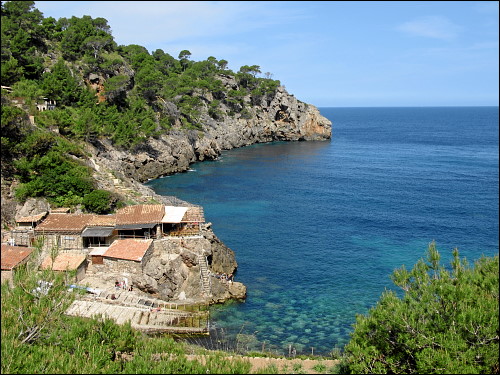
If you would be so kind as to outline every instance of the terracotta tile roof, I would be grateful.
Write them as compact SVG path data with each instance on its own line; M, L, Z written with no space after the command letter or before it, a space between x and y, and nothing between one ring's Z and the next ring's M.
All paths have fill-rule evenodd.
M17 246L13 246L5 244L1 244L1 270L11 270L24 261L32 252L35 249L31 247Z
M116 218L116 224L120 225L129 224L159 223L160 223L165 213L164 206L165 205L158 204L154 205L140 205L128 206L121 209L117 211Z
M115 226L116 222L116 215L94 215L90 221L89 220L88 226Z
M153 242L153 239L142 240L136 239L124 239L122 240L116 240L110 245L108 249L103 255L105 257L128 260L137 261L141 261L146 252L150 247Z
M49 216L40 224L35 228L35 232L50 231L55 231L82 232L85 227L87 226L90 221L95 215L91 214L49 214Z
M50 256L47 256L43 261L40 267L42 269L51 269L55 271L75 270L86 260L86 256L82 254L76 254L62 253L58 254L54 261L52 265L52 260Z
M36 215L21 217L17 219L16 220L17 223L30 223L37 222L42 219L47 215L47 212L44 212L37 215Z
M181 221L182 222L201 222L201 223L205 222L204 213L204 209L200 206L190 206L184 215L184 216Z

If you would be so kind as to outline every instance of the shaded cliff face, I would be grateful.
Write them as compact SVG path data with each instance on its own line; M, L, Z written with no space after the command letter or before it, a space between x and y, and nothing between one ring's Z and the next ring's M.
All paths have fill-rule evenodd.
M280 141L327 140L331 139L331 122L320 114L319 110L314 106L301 102L287 92L283 87L279 87L272 98L263 98L258 105L248 106L246 114L229 116L230 109L222 105L223 119L216 121L206 113L201 116L201 121L204 125L202 130L186 130L174 129L157 139L152 139L132 152L119 151L106 141L100 141L93 151L95 163L103 165L113 171L117 177L143 182L161 176L186 171L191 163L199 161L216 159L220 155L221 151L253 144ZM205 100L209 103L214 98L206 96ZM224 83L228 85L235 83L228 79ZM249 97L244 99L251 102Z

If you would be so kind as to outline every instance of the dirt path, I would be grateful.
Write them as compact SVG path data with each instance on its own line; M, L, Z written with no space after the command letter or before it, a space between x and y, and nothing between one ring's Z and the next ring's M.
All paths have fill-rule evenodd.
M322 360L300 359L267 358L251 357L244 357L248 359L252 365L252 373L265 369L271 365L276 367L278 369L278 373L287 374L331 374L333 367L339 362L336 360Z
M269 358L257 357L233 356L229 356L228 359L238 359L247 360L252 364L251 373L267 373L265 370L272 366L277 370L279 374L329 374L333 373L333 368L340 361L336 360L317 359L319 360L303 359ZM203 356L197 355L187 355L188 359L192 360L197 359L203 363Z

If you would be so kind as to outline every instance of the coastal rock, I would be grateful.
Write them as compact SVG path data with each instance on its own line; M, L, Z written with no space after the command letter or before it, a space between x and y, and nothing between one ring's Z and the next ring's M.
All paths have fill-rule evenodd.
M231 299L242 300L246 298L246 286L241 283L236 281L231 283L218 281L212 281L212 292L213 294L210 300L210 303L222 303L226 301Z
M246 297L246 286L243 284L239 282L233 282L229 284L229 293L232 299L245 299Z
M144 268L143 273L134 277L135 286L142 291L154 294L165 300L177 300L181 294L188 299L203 303L221 302L230 298L244 298L245 293L241 287L229 289L216 279L212 277L211 295L204 295L204 291L200 276L201 272L199 257L205 257L208 261L208 268L214 273L222 273L231 274L236 272L237 266L234 252L223 244L210 229L210 225L205 225L202 230L202 236L198 238L169 239L155 240L154 254Z
M132 283L135 287L143 291L151 294L155 294L158 290L158 286L156 280L148 275L148 274L145 273L141 275L134 275Z
M225 115L219 120L214 120L205 113L202 117L203 128L199 130L190 130L175 128L168 133L156 138L151 138L144 144L131 151L118 150L107 140L94 141L94 149L90 150L93 155L94 163L112 171L115 175L142 182L162 176L185 171L189 169L190 164L200 161L217 159L222 151L258 143L281 141L327 140L331 138L331 122L320 114L316 107L299 101L280 86L269 100L261 99L261 105L247 107L247 117L239 114L233 116ZM225 84L231 87L236 86L236 81L226 77ZM231 109L221 103L221 113L229 113Z
M202 234L210 243L211 254L208 255L210 267L213 272L218 273L234 274L237 269L237 263L235 257L234 252L221 241L214 233L211 229L211 223L206 223L202 228Z

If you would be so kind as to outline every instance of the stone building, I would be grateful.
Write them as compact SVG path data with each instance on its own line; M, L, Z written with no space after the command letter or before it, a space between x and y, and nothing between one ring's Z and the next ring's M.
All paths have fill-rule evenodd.
M131 238L141 238L145 239L154 238L161 238L161 222L165 212L164 205L160 204L145 204L141 205L137 205L129 206L119 209L116 214L116 227L120 239Z
M43 250L55 248L65 251L76 250L81 251L84 247L82 233L94 216L91 214L59 214L50 213L45 220L34 229L35 238L43 240Z
M102 255L104 265L109 272L120 273L142 274L144 267L152 257L153 253L153 239L122 239L120 240L115 240Z
M40 111L51 110L55 109L56 106L56 102L57 101L46 98L40 98L36 103L37 109Z
M50 255L44 258L40 266L40 269L51 269L58 272L66 272L75 271L75 275L71 282L78 282L85 277L86 268L88 264L85 255L81 254L60 253L53 260Z
M28 261L30 255L33 251L35 249L31 247L19 246L14 246L6 244L1 244L1 283L8 282L12 286L13 284L14 274L17 268Z
M10 245L28 246L32 246L35 236L34 232L34 228L41 223L46 216L47 216L48 212L44 212L37 215L28 216L22 217L16 219L16 227L10 232Z
M104 247L100 246L102 247L97 247L90 249L89 250L89 254L91 261L92 265L103 265L104 263L104 258L103 256L105 252L110 248L108 247Z

